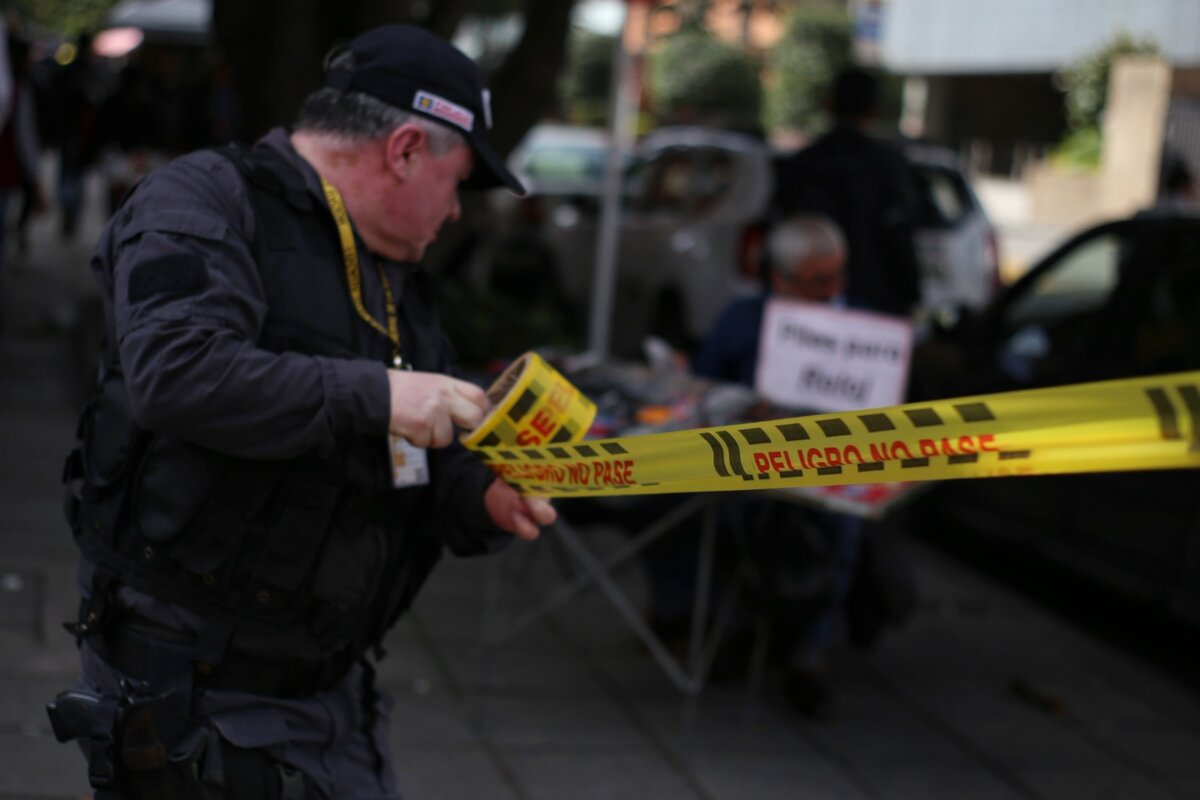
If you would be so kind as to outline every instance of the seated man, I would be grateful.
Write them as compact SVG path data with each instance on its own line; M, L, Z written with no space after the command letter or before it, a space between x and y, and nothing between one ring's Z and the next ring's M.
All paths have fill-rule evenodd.
M837 513L817 511L771 501L748 501L728 510L741 516L750 532L747 545L762 580L763 603L772 615L775 632L791 640L786 663L785 693L793 706L802 713L817 714L826 710L829 700L824 679L827 655L858 561L864 526L862 518ZM844 284L845 242L839 227L826 217L798 216L779 222L767 238L768 286L762 293L733 301L722 313L692 362L692 371L702 377L754 386L764 306L771 295L805 301L840 304Z

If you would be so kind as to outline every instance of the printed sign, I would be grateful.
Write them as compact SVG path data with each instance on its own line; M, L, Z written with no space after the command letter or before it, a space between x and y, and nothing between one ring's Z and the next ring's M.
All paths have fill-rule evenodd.
M896 317L772 297L767 303L764 311L755 384L756 391L777 405L813 411L844 411L899 404L904 399L912 348L912 326L907 320Z

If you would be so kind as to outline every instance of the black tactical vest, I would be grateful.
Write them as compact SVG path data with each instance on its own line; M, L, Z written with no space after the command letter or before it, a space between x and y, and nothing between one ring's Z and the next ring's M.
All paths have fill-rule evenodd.
M216 634L235 652L286 659L319 660L375 644L407 606L441 554L433 520L432 492L422 489L392 490L384 437L346 437L334 451L279 462L236 459L184 441L139 430L132 417L124 378L111 344L97 386L80 420L79 447L67 461L67 514L84 555L117 580L212 620ZM255 252L269 311L258 345L272 352L381 359L387 344L356 315L348 293L336 229L328 210L307 191L302 176L276 152L262 145L251 150L225 149L245 179L256 218Z

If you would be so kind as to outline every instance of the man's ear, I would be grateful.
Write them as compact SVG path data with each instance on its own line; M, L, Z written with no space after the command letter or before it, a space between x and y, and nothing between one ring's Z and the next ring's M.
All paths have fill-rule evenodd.
M394 129L385 141L384 156L386 169L397 178L403 180L408 177L420 152L425 145L427 136L425 132L421 127L414 124L405 124Z

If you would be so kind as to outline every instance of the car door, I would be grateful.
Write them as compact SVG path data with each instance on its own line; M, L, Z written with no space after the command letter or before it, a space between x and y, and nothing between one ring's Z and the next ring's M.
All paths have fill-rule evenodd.
M991 315L987 344L990 391L1056 385L1200 368L1200 222L1189 225L1133 220L1094 228L1056 251L1007 292ZM1196 472L1191 469L1137 472L1098 472L1088 474L954 482L938 488L938 499L962 527L1006 542L1027 556L1048 559L1163 612L1182 616L1190 606L1191 620L1200 625L1200 531L1196 530L1200 506Z

